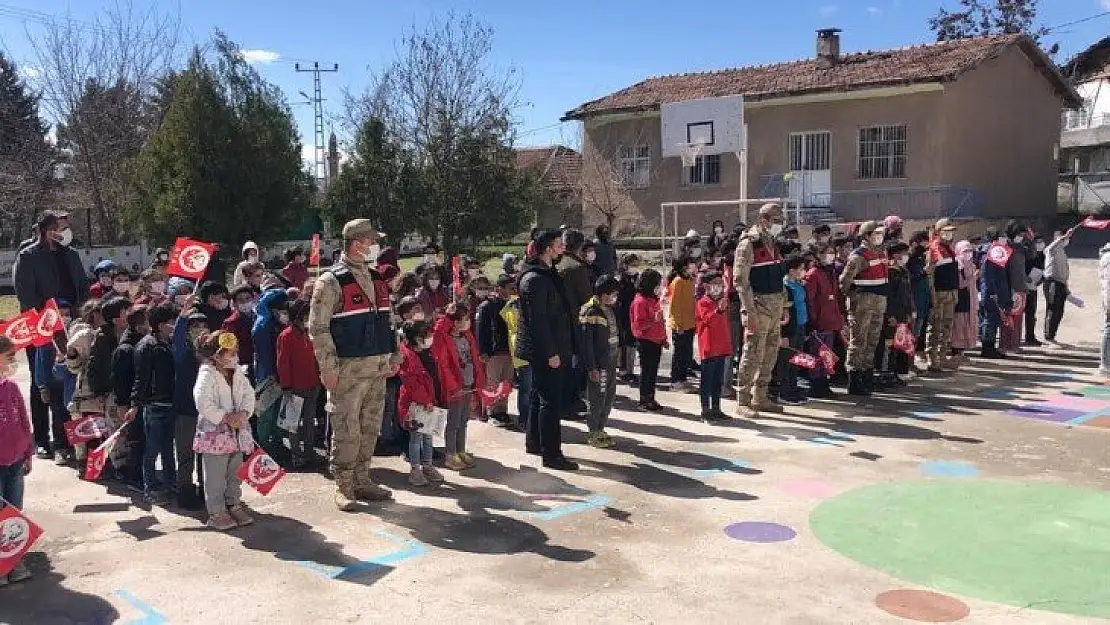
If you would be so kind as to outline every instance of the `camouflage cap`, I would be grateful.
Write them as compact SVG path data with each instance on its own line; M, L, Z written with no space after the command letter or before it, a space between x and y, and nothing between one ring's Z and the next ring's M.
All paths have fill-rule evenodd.
M380 239L386 238L386 233L378 232L371 221L372 220L364 219L355 219L350 221L345 224L342 230L342 236L344 240L351 240L364 237L374 237Z
M782 210L778 203L770 202L761 206L759 210L759 216L762 218L773 219L782 217Z
M936 222L935 226L935 230L939 231L944 230L956 230L956 226L950 219L946 218L942 218Z
M861 224L858 231L859 236L868 236L877 232L884 232L885 228L877 222L872 220L873 221L868 221Z

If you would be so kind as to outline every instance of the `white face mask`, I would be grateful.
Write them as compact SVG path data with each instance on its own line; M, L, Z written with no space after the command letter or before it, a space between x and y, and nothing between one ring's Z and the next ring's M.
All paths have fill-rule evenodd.
M1044 251L1044 250L1046 246L1043 242L1038 242L1035 246L1036 251L1040 252Z
M59 230L54 233L52 237L55 242L63 247L67 247L72 243L73 235L71 228L64 228L66 229Z
M288 312L284 311L278 311L275 316L276 320L283 325L289 325L289 316Z
M665 289L661 286L660 286L655 289L655 295L660 298L662 298L665 292Z
M826 264L833 264L836 259L836 254L831 253L827 253L823 255L823 262Z
M127 294L130 290L131 285L130 281L115 281L113 284L113 289L116 293L121 294Z
M715 234L719 234L723 233L723 228L719 226L718 226L714 228L714 230Z
M905 267L908 261L908 257L904 256L899 256L895 262L896 266L901 267Z
M179 294L174 296L174 301L177 306L184 306L188 298L188 294Z
M237 309L240 313L245 314L251 313L254 308L253 302L247 303L237 305Z
M947 231L941 233L941 239L944 241L949 242L954 239L954 233Z
M770 226L770 235L777 237L783 230L784 226L780 223L772 223Z
M476 290L475 293L476 298L480 299L484 299L488 298L489 294L489 291L485 290Z
M422 349L429 349L432 347L434 340L432 336L427 336L420 339L419 343Z
M439 288L440 284L440 280L436 279L430 279L432 280L428 280L428 285L430 289L435 290Z
M435 265L438 264L438 259L436 255L432 254L423 254L423 263Z
M1007 245L1009 241L1008 237L1003 236L997 239L997 243L1001 245Z
M228 309L230 304L228 300L222 298L218 299L213 307L214 308L219 311L223 311Z
M718 298L722 295L724 288L722 285L711 285L709 288L709 293L712 298Z
M872 244L877 246L882 245L884 239L883 235L879 234L880 235L874 235L869 238Z
M1020 235L1015 237L1014 238L1014 242L1018 244L1022 243L1024 239L1024 237Z
M166 284L165 282L152 282L150 285L150 291L152 294L159 295L163 294L165 292Z
M368 263L376 262L381 250L380 244L374 243L363 248L363 260Z
M470 279L475 279L480 276L480 270L471 268L466 270L467 274Z
M103 276L99 278L99 283L104 287L111 287L113 284L113 279L109 276Z
M595 261L596 259L596 253L594 252L588 252L585 257L586 261L591 263Z

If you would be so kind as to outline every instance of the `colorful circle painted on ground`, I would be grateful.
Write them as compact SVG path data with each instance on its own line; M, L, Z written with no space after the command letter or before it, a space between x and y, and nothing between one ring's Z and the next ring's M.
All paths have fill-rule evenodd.
M925 590L899 589L881 593L876 599L876 605L888 613L900 618L924 622L941 623L955 622L967 617L970 613L968 606L956 598Z
M979 480L930 480L880 484L851 491L819 504L810 516L811 529L824 544L850 558L901 579L930 588L999 603L1075 615L1110 617L1110 584L1105 583L1105 566L1110 560L1110 493L1062 485Z
M788 541L796 537L796 532L790 527L776 523L762 522L738 522L725 527L725 533L731 538L747 542L767 543Z

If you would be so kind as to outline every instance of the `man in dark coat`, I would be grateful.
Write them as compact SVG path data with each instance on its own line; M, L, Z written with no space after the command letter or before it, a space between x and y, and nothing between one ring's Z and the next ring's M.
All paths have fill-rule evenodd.
M527 426L526 449L529 453L542 456L545 467L561 470L576 470L578 465L564 457L561 446L561 420L569 411L571 401L577 394L571 370L571 364L576 351L574 322L576 310L568 299L561 276L554 269L555 260L564 252L563 240L557 231L541 231L533 241L535 253L524 266L519 286L521 316L516 347L516 356L531 363L533 372L533 391Z

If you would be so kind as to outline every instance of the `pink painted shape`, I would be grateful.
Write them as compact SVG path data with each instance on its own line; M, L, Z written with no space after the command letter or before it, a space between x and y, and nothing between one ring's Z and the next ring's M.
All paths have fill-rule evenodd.
M1110 400L1089 398L1083 398L1065 395L1052 395L1042 399L1041 402L1051 404L1055 407L1067 410L1073 410L1083 412L1098 412L1103 410L1110 409Z
M797 480L791 480L783 482L779 487L784 491L797 496L818 499L824 499L829 498L841 492L841 489L829 483L818 480L808 480L801 479Z

